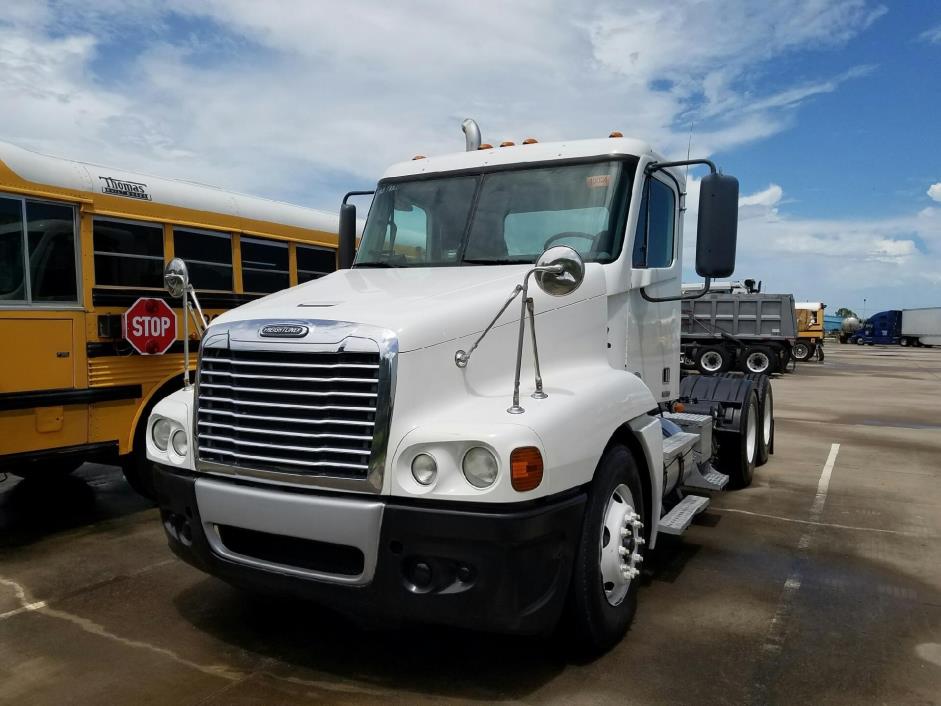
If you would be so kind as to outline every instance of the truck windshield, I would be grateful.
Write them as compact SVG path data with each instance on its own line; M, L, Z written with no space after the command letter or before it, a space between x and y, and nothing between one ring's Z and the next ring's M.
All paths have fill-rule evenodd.
M561 244L575 248L587 262L610 262L619 255L634 169L630 162L608 161L545 167L531 167L477 174L426 179L382 182L376 192L355 263L355 267L415 267L531 263L549 246Z

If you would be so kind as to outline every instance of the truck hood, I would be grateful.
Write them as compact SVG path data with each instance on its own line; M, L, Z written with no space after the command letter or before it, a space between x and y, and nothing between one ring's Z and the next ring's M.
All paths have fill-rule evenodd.
M279 321L313 320L350 322L378 326L394 332L398 338L400 352L415 350L470 335L483 330L532 266L528 265L341 270L311 282L267 296L226 313L214 320L213 325L260 319ZM587 263L585 280L580 288L568 296L552 297L545 294L530 280L529 294L534 300L534 310L539 314L601 294L604 290L604 276L600 265ZM500 319L500 324L518 320L520 302L518 298Z

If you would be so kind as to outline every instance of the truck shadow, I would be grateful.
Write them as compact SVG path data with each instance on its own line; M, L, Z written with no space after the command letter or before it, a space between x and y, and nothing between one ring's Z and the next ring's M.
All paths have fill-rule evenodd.
M24 480L11 476L0 482L0 547L25 546L52 534L102 521L135 513L152 507L151 503L137 494L127 485L119 468L94 464L87 464L71 475Z
M250 655L252 662L273 660L290 667L292 677L305 678L292 670L310 671L309 678L336 683L337 688L352 684L383 690L408 691L432 695L485 700L525 698L549 682L571 665L585 665L595 660L573 651L563 630L545 637L499 635L445 627L420 625L366 626L311 602L281 597L264 596L240 591L214 578L205 578L175 596L174 603L180 615L197 629ZM649 565L642 578L639 600L642 604L652 581L674 582L701 547L670 536L649 558Z

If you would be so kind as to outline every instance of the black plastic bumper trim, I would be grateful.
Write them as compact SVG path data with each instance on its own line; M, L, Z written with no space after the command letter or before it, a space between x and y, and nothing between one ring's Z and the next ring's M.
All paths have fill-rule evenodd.
M0 394L0 411L7 411L40 407L73 405L141 398L143 394L141 385L124 385L118 386L78 389L59 389L39 391L4 393Z

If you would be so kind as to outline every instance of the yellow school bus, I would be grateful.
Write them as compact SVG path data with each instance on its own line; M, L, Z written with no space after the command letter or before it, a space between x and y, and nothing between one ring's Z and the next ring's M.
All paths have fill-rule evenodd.
M46 156L0 142L0 471L35 479L71 472L87 459L120 463L132 487L147 495L150 491L142 432L153 404L182 385L181 301L168 297L163 287L163 267L173 256L184 258L208 318L255 298L313 279L336 269L336 215L210 187ZM179 338L164 355L139 355L123 337L121 315L140 297L164 298L177 311Z

